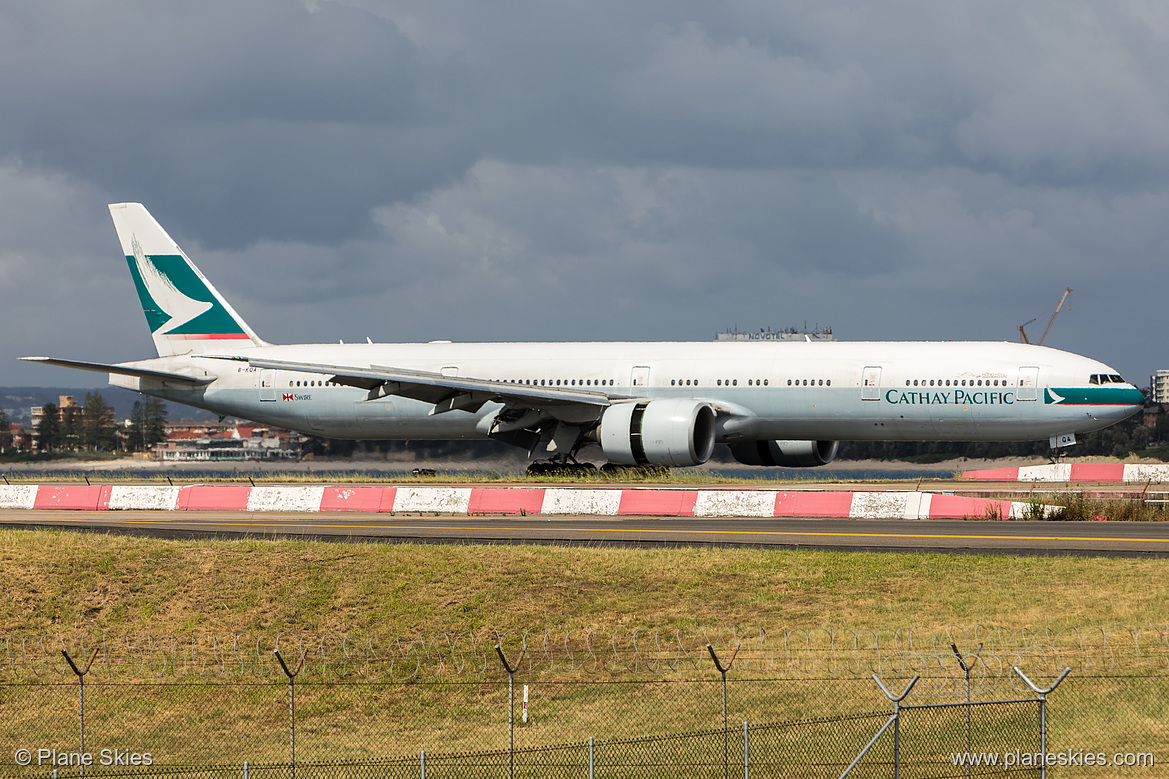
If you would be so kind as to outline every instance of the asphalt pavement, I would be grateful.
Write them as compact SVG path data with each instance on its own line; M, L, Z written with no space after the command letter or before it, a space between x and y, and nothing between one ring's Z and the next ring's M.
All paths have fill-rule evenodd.
M478 517L388 515L339 512L305 514L285 512L32 511L0 510L0 527L48 527L96 532L118 532L162 537L277 538L308 538L328 541L606 545L646 547L725 546L789 549L795 548L863 551L1143 557L1169 556L1169 523L919 520L603 517L574 516Z

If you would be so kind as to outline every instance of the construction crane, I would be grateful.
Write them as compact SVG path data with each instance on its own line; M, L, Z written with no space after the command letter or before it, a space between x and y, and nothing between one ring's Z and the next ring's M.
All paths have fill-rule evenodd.
M1072 288L1067 288L1062 295L1050 318L1048 323L1042 335L1035 345L1042 345L1048 334L1055 320L1059 314L1068 296L1072 292ZM1019 326L1020 338L1022 343L1031 343L1025 331L1025 327L1038 319L1034 318Z

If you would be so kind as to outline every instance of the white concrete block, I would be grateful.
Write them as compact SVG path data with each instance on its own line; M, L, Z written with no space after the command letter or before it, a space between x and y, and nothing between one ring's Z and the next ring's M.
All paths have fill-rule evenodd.
M324 490L324 486L264 486L262 487L253 487L249 493L247 507L247 511L319 512Z
M38 489L38 485L0 485L0 509L33 509Z
M464 514L468 512L472 489L466 488L398 487L396 491L393 508L393 512L431 512L457 514Z
M777 492L770 490L700 490L697 495L694 512L695 516L760 517L774 517Z
M1071 480L1071 464L1052 464L1036 466L1025 466L1019 468L1018 480L1022 482L1032 481L1051 482L1065 482Z
M1128 482L1152 482L1158 484L1169 483L1169 465L1145 464L1125 464L1123 470L1123 481Z
M614 516L618 513L622 492L618 489L546 489L541 511L544 514Z
M111 486L108 510L176 510L178 495L182 487L174 486L144 485L146 486Z
M917 493L895 492L854 492L849 517L856 519L917 518L916 512L919 502ZM910 496L914 496L912 502L913 515L909 517L910 511Z
M1058 506L1048 505L1042 505L1040 517L1035 517L1032 513L1031 503L1015 501L1011 503L1009 515L1009 519L1022 520L1030 520L1040 518L1045 519L1056 515L1062 508Z

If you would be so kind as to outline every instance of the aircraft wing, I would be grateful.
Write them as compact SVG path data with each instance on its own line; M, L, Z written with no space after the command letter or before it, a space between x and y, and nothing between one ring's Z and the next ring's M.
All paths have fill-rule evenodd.
M576 388L532 386L480 379L445 376L441 374L382 366L363 368L339 365L250 358L243 355L224 355L218 359L245 360L253 367L314 373L333 374L333 382L370 390L370 400L392 394L436 404L435 414L458 409L475 411L488 401L500 402L512 407L544 409L560 406L585 406L601 409L626 396Z
M214 381L214 377L194 377L176 373L135 367L127 365L109 364L70 360L38 356L19 358L26 361L109 374L123 375L172 382L180 382L191 385L205 385Z

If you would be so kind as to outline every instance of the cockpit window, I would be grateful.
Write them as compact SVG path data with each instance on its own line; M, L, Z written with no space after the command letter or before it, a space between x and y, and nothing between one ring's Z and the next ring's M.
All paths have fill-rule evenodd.
M1122 376L1115 374L1091 374L1089 382L1091 384L1126 383Z
M1113 374L1109 377L1113 383L1125 383L1124 379L1119 375Z

